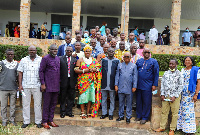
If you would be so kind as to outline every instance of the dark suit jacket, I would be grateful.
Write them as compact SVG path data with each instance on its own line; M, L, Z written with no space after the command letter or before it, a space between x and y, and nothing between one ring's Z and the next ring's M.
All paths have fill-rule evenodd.
M107 76L108 68L111 68L110 82L110 86L111 90L114 90L115 82L115 77L118 65L120 61L118 59L114 58L112 61L112 66L110 67L108 67L108 62L107 58L103 58L105 59L102 59L102 75L101 88L104 89L106 88L107 84Z
M64 48L65 44L61 45L60 45L58 49L57 56L63 56L64 54L64 50L65 52ZM73 44L71 44L71 45L73 49L74 52L75 50L75 48Z
M64 55L60 57L60 82L61 80L60 85L61 88L65 88L69 85L68 82L68 62L66 56L67 55ZM70 69L70 84L71 88L75 89L75 85L77 84L77 75L74 70L74 69L76 65L77 59L71 56Z

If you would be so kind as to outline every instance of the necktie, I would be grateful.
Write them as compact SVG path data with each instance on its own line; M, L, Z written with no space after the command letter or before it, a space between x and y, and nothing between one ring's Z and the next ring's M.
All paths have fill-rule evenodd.
M68 74L70 74L70 57L68 57Z

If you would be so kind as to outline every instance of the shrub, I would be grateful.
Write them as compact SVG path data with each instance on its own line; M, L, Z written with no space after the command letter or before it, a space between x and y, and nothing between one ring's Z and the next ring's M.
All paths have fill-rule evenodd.
M0 56L0 60L6 59L5 58L5 51L8 49L13 49L15 51L15 55L14 60L20 61L22 58L28 55L28 48L29 46L14 45L0 45L0 53L1 51ZM37 48L37 54L40 56L42 56L42 49L38 47Z
M175 58L177 59L179 64L178 67L179 70L184 67L183 64L183 63L185 56L189 56L187 55L181 55L165 54L152 54L152 58L155 58L158 62L160 70L161 71L165 71L169 69L169 63L170 59ZM194 58L196 65L196 66L200 66L200 56L192 55L194 56L190 55L191 56Z

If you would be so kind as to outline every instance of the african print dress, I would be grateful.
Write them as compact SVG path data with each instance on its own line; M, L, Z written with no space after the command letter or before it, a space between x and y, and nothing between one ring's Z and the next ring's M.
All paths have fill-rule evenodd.
M91 116L93 117L97 117L98 113L98 110L100 106L101 102L101 77L102 79L101 70L101 66L96 59L93 58L92 61L93 62L89 65L88 66L85 62L81 62L80 70L86 69L89 68L97 68L97 72L89 73L85 73L79 74L78 78L78 82L79 98L79 104L84 104L89 102L90 101L95 104L93 104L92 112Z
M196 131L195 115L194 106L194 102L192 100L195 93L196 92L190 93L190 91L188 90L190 75L190 71L192 70L186 70L182 69L181 73L183 74L184 78L184 85L182 93L182 97L181 99L179 111L178 115L177 126L177 130L182 129L183 132L188 133L195 133ZM200 79L200 70L198 70L197 77L197 79Z

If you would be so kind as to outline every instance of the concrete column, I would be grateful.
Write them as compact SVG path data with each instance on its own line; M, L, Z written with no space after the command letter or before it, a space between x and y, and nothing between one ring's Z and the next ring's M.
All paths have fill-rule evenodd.
M181 4L182 0L172 0L172 4L171 17L171 22L170 35L171 33L170 38L170 45L175 46L179 46L179 41L180 29L180 25L181 9Z
M72 25L72 38L76 37L75 36L75 32L76 30L80 30L80 21L81 7L81 0L73 0L73 10Z
M121 34L122 32L125 33L127 39L128 35L129 21L129 0L122 0L122 6L121 21Z
M20 38L29 38L30 22L30 12L31 0L21 0L20 9Z

